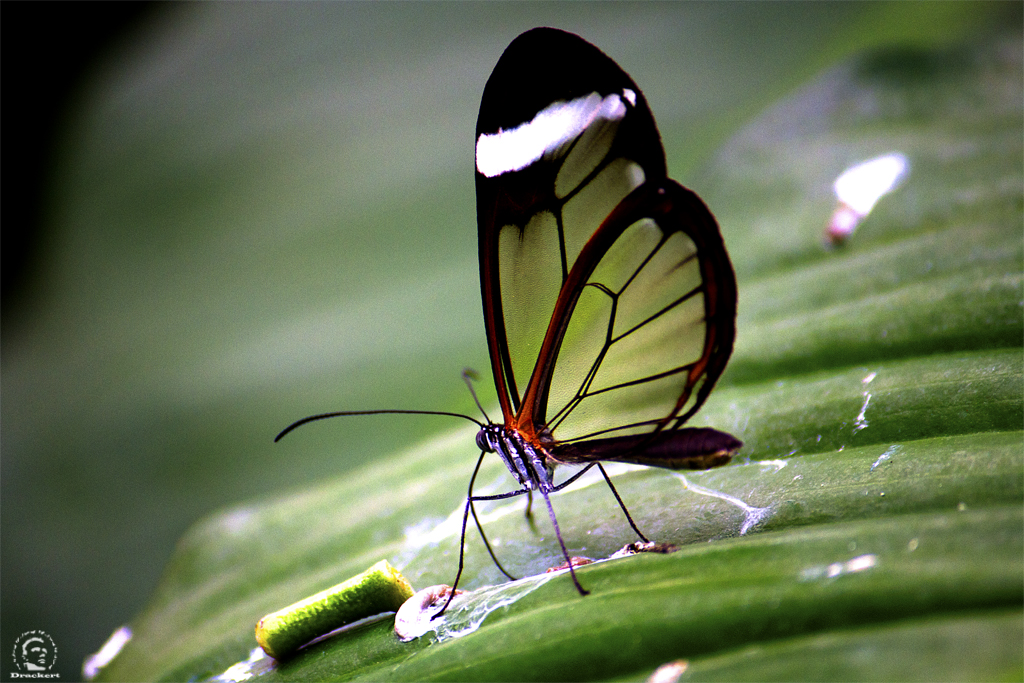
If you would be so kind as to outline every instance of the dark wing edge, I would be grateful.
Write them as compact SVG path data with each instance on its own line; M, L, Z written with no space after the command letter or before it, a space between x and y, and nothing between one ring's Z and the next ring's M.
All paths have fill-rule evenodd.
M481 184L479 176L477 180L478 205L479 257L481 281L481 293L487 342L494 383L505 423L509 425L519 408L519 393L516 385L509 352L500 292L500 274L498 262L498 229L495 225L494 214L497 205L487 193L485 201L481 201ZM493 213L488 215L483 212L485 204Z
M677 403L676 414L686 404L693 386L705 375L693 405L683 414L666 420L665 425L674 421L673 428L678 428L698 411L724 371L734 346L737 303L737 288L734 270L730 261L717 223L709 209L695 193L670 180L665 186L673 190L666 199L669 204L668 215L678 221L682 229L694 242L697 247L705 292L705 316L708 332L706 337L704 354L689 374L686 390Z

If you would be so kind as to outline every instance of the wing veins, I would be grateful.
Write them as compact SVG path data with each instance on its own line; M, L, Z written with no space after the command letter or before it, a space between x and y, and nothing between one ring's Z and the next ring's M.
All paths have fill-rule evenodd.
M668 235L663 232L662 237L657 244L637 267L618 291L614 293L608 286L598 282L589 282L583 287L592 286L607 294L612 301L612 307L606 333L606 340L583 381L573 397L553 417L549 423L553 432L571 413L587 394L587 391L611 345L615 340L612 336L615 321L618 299L621 294L635 279L668 240Z
M563 207L584 188L611 163L612 159L608 158L610 154L606 153L594 168L571 190L561 199L561 206ZM579 138L573 141L573 146L578 142ZM564 156L568 157L568 153Z
M612 343L612 333L619 295L602 283L588 283L584 286L592 286L606 294L612 300L611 309L604 342L597 356L583 381L573 397L555 415L550 422L552 431L558 427L571 413L586 395L586 390L592 383L600 366Z
M616 295L621 295L629 286L654 257L662 247L668 240L668 235L662 231L662 237L658 243L638 266L618 291Z
M632 380L607 387L602 388L595 391L586 393L583 398L594 396L610 391L637 385L660 379L690 370L697 364L695 363L689 363L663 372Z
M565 440L564 443L569 443L586 440L603 434L652 425L665 425L666 418L645 420L600 430ZM696 363L691 363L662 373L601 389L585 395L580 398L580 402L585 398L609 391L643 383L683 372L694 367ZM684 393L692 393L693 385L686 383ZM682 424L676 417L677 423L672 429L678 428ZM670 415L668 419L672 419Z
M561 276L561 283L563 286L568 277L568 272L566 248L563 216L564 202L558 209L555 215L558 237L560 254Z
M688 300L700 292L704 290L704 284L701 283L688 292L642 321L613 339L612 343L620 340L642 327L660 317L674 308Z
M663 422L659 419L653 419L635 422L628 424L611 427L561 441L564 443L571 443L588 440L594 437L610 433L640 427L655 426Z
M692 368L692 364L647 377L641 378L593 392L589 390L611 345L639 329L694 296L703 289L703 283L617 337L612 337L619 297L650 262L668 240L669 235L663 232L663 236L651 251L637 267L616 293L601 282L589 282L584 286L592 286L608 295L612 302L612 308L607 326L606 339L587 374L571 399L550 419L549 426L552 431L556 430L561 424L584 399L610 390L644 383L665 377ZM682 267L697 257L697 251L673 266L672 271Z

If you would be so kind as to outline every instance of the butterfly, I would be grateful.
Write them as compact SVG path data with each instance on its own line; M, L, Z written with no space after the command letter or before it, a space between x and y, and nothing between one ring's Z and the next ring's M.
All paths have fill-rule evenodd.
M475 167L481 289L487 344L502 420L498 423L440 411L393 410L333 412L299 420L277 437L306 422L338 415L394 413L438 414L465 417L481 426L475 439L480 452L464 507L458 572L441 615L448 606L463 572L465 536L470 513L495 564L511 579L490 548L474 504L536 493L543 499L575 587L584 596L549 497L596 466L632 528L646 543L601 462L611 461L674 469L706 469L726 464L743 443L716 429L682 427L700 408L725 368L734 343L737 293L734 273L714 217L697 195L668 177L664 152L652 113L639 87L612 59L577 35L551 28L536 28L520 35L505 49L484 88L475 137ZM502 460L519 487L497 495L475 495L472 488L484 457L492 452ZM581 470L555 484L557 466L581 466Z

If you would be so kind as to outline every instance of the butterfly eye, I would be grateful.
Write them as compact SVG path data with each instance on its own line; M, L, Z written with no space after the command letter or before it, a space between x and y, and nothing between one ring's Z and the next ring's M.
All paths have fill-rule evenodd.
M482 429L477 432L476 439L476 443L479 449L484 452L494 452L494 448L490 442L487 434L486 429Z

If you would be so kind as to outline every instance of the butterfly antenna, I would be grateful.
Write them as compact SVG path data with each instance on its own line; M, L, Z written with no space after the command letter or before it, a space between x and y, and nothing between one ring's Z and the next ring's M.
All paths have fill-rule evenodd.
M464 368L461 375L469 390L479 410L484 416L488 423L492 423L486 412L482 407L474 388L472 382L479 379L478 373L470 368Z
M463 414L443 411L388 409L383 410L353 411L337 411L310 416L299 420L288 426L275 437L274 442L277 442L294 429L311 422L341 416L364 415L397 414L436 415L458 417L472 422L483 428L484 424L474 418Z

